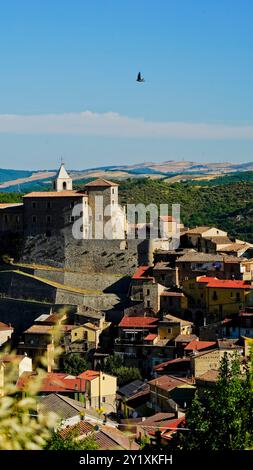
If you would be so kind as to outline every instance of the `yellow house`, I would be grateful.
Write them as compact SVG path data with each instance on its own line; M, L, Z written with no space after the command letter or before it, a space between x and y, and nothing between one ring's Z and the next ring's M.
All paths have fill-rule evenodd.
M100 325L102 326L97 326L91 323L92 322L88 322L82 325L78 326L77 326L71 330L71 343L78 341L86 341L88 344L88 349L91 348L98 348L100 334L110 326L110 322L104 322Z
M110 413L116 411L116 399L117 381L117 377L108 374L101 371L88 370L84 372L78 376L85 384L85 408L89 409L90 407L99 411Z
M188 321L176 317L169 314L168 314L163 317L163 318L158 324L158 335L159 339L163 340L164 339L168 340L172 340L176 338L179 334L187 335L192 333L192 323Z
M183 290L188 297L189 307L197 308L205 310L207 313L215 315L221 318L229 314L239 313L244 307L253 306L253 287L249 281L235 280L224 280L213 277L200 276L195 279L192 279L183 281Z

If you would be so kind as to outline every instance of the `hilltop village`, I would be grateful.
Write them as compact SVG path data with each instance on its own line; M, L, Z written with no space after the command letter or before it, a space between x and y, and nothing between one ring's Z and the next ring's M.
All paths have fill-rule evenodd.
M228 233L216 227L205 226L189 228L168 216L160 216L160 226L166 226L168 236L154 240L149 237L149 223L146 227L146 238L126 239L95 239L87 207L94 208L96 196L103 196L103 207L118 205L118 184L101 178L87 183L84 190L74 190L70 176L62 163L51 191L33 192L25 195L22 203L0 204L0 224L1 256L0 275L0 395L4 396L4 385L8 371L12 370L13 382L19 395L25 397L27 385L35 381L42 356L46 358L45 374L37 398L38 409L42 414L52 410L59 416L58 429L63 441L74 429L80 440L93 433L99 449L139 450L141 438L154 443L159 430L161 442L166 446L185 423L185 414L197 390L203 395L214 386L218 379L220 363L225 354L229 357L239 354L242 378L247 366L253 330L253 245L242 240L232 239ZM75 206L78 206L78 217L83 218L82 235L79 239L73 239L72 228L76 215ZM170 239L176 228L179 234L178 247L171 250Z

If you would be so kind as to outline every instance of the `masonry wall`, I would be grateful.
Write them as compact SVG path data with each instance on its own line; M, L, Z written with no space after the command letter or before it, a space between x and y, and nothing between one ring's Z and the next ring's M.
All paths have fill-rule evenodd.
M89 273L100 273L130 275L134 273L138 265L151 265L153 260L152 241L139 239L129 240L82 239L78 240L73 238L72 232L72 228L69 227L47 237L44 233L33 236L26 236L24 239L21 261L31 263L44 264L57 267L62 267L69 271L73 271Z
M38 301L45 302L54 303L56 296L56 288L52 286L43 283L37 280L25 275L10 271L0 272L0 293L4 296L12 298L21 299L33 299Z

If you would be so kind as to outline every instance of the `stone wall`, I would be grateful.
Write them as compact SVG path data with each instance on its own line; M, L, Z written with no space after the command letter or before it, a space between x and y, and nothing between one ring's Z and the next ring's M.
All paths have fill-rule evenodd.
M44 302L54 303L56 296L56 288L26 275L13 271L5 271L0 273L0 293L5 297L17 299L21 299L34 300Z
M118 296L112 293L98 295L94 293L81 293L44 283L43 281L24 274L22 272L10 271L0 272L0 294L5 298L22 299L53 303L73 305L83 305L101 310L110 310L120 303L120 300Z
M109 240L105 239L99 240L95 240L91 239L87 240L77 240L73 238L71 230L67 229L48 237L43 234L25 237L22 252L21 261L31 263L43 264L52 266L65 268L66 270L71 271L90 273L102 273L111 274L132 275L138 265L145 265L152 264L153 253L150 240Z

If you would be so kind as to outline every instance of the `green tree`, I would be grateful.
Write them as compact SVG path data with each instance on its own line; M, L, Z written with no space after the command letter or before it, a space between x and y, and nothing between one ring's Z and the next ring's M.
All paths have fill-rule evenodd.
M114 355L109 358L106 363L105 368L105 372L107 372L117 377L117 381L119 386L120 386L137 379L141 380L142 378L141 374L139 369L135 367L128 367L123 365L123 362L120 356L116 355Z
M240 373L240 366L239 357L235 356L232 360L225 354L221 362L218 381L212 390L205 392L204 398L201 399L197 393L186 415L186 430L174 438L172 445L187 450L241 450L249 447L253 440L252 414L253 406L253 400L251 382L251 370L249 369L243 378Z
M88 361L83 357L79 354L72 353L67 355L66 355L63 362L64 366L64 370L69 374L76 376L87 370L88 370L89 366Z
M98 445L93 434L89 435L82 440L75 440L75 433L71 433L63 439L59 432L55 432L45 446L45 450L98 450Z

